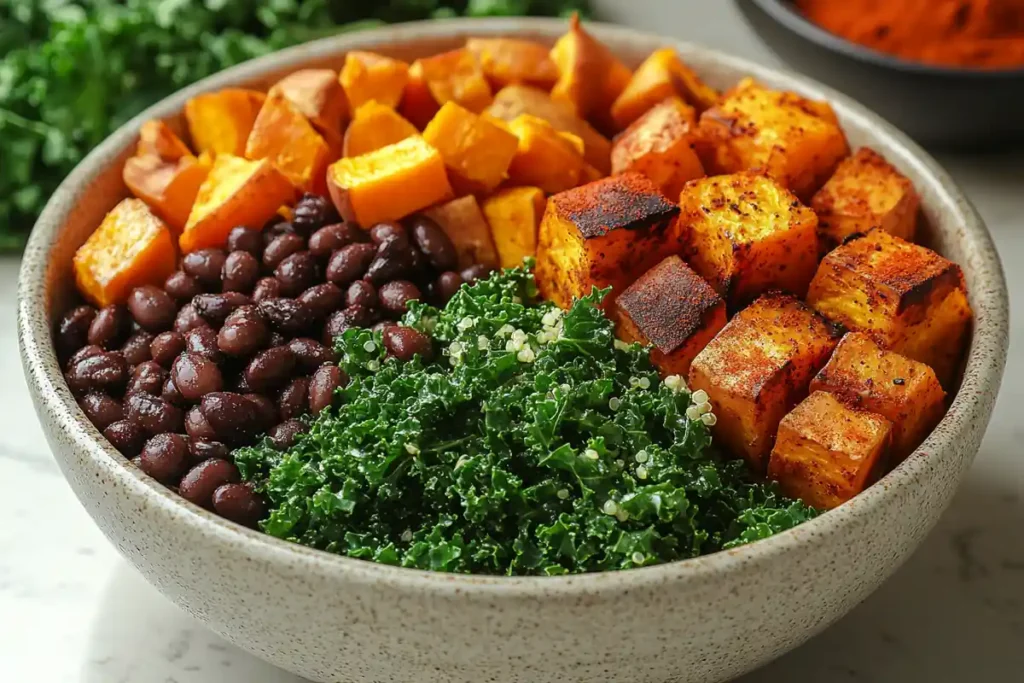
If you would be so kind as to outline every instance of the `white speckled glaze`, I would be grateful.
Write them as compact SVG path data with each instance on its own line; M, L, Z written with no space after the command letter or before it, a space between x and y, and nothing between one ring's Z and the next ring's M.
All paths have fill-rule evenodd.
M927 242L963 266L976 320L961 387L946 417L920 448L897 469L856 499L792 531L728 552L655 567L612 573L550 578L467 577L393 568L327 554L272 539L218 518L182 500L126 462L87 421L61 378L49 331L72 294L71 254L125 192L119 174L143 119L157 117L176 120L186 99L200 92L238 84L264 85L290 70L314 64L338 66L347 49L368 49L410 58L457 46L467 35L512 34L551 42L565 27L557 20L459 20L384 28L311 43L233 68L167 99L117 131L78 166L55 194L35 227L24 259L19 288L19 333L24 366L35 405L56 458L79 499L120 552L167 596L227 639L281 667L318 681L560 682L633 681L640 683L719 681L745 672L797 645L842 615L873 590L909 556L947 505L975 455L999 389L1008 342L1008 297L997 253L976 211L939 166L903 135L849 99L812 81L691 45L623 29L594 25L593 31L632 66L657 47L671 45L715 86L727 86L744 75L832 102L853 145L871 144L913 180L923 197Z

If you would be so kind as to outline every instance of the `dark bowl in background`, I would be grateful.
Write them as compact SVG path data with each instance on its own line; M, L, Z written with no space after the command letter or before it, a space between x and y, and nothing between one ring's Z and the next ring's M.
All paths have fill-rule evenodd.
M828 32L805 19L788 0L735 0L745 19L768 47L792 67L849 95L871 108L922 144L933 147L958 148L990 148L1024 142L1024 68L995 71L926 65L897 58L853 43Z

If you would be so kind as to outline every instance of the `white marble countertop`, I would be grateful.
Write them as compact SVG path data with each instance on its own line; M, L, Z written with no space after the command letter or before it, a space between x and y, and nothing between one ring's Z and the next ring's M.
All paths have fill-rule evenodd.
M127 565L99 533L64 482L50 454L29 401L18 358L14 295L18 263L0 259L0 290L10 293L0 304L0 496L0 681L47 683L301 683L299 679L271 667L219 639L165 600ZM973 470L945 517L911 560L874 595L819 637L765 668L742 679L742 683L849 681L885 683L925 680L941 683L1021 680L1024 669L1024 458L1020 457L1024 426L1018 416L1024 399L1024 312L1019 295L1014 302L1014 342L1000 400ZM1024 294L1024 273L1015 268L1024 259L1024 191L1024 153L1015 156L939 157L982 212L999 246L1013 293ZM610 18L642 28L683 37L765 61L772 61L724 0L607 0L598 3Z

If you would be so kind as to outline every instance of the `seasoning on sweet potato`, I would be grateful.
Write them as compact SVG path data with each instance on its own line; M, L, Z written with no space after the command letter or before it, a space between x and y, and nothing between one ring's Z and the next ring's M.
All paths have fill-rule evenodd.
M551 98L572 104L575 113L584 119L593 119L603 126L610 127L614 124L610 115L611 106L630 81L632 73L609 49L583 30L577 14L570 19L569 31L558 40L549 54L559 69L560 77L551 90Z
M371 100L359 108L345 132L343 147L343 157L353 157L363 155L419 134L417 128L391 108Z
M425 79L422 62L418 61L410 65L408 82L406 85L398 111L419 130L424 129L440 108L432 94Z
M439 152L417 134L361 156L342 158L328 168L327 182L332 200L342 217L367 229L379 222L399 219L436 203L446 201L453 195L447 176L444 161Z
M182 252L186 253L202 248L223 246L231 229L240 225L255 229L260 227L276 213L281 206L293 200L296 192L293 183L268 159L254 161L227 154L217 156L207 177L201 186L179 241Z
M695 110L677 97L672 96L649 110L615 139L611 156L613 174L631 171L639 172L652 180L667 197L674 199L678 198L686 182L704 176L704 169L692 147L696 124Z
M447 102L452 101L475 113L481 113L492 102L492 91L482 69L475 56L465 47L417 60L414 64L434 101L439 106Z
M473 113L453 101L449 101L443 105L438 113L424 131L423 138L441 153L449 172L449 177L456 194L476 193L483 194L491 192L505 179L508 168L517 151L518 137L497 124Z
M611 142L585 121L575 114L571 106L564 102L556 102L545 92L529 86L521 85L510 85L498 92L493 102L484 113L496 119L510 122L522 114L528 114L543 119L557 130L570 133L580 138L584 143L584 155L588 163L605 175L609 174Z
M126 161L122 174L125 184L136 197L145 201L158 216L177 234L183 230L200 187L209 174L210 166L189 155L174 161L166 161L154 155L135 156Z
M619 129L625 128L658 103L671 96L679 96L699 112L713 105L718 97L718 92L706 84L686 65L671 48L663 48L652 53L634 72L629 83L611 106L612 118Z
M347 53L344 65L338 77L347 98L350 113L354 114L364 103L374 100L381 104L394 108L398 106L409 78L409 65L403 61L370 52L353 51Z
M183 157L192 156L191 150L166 123L160 120L149 120L141 125L139 135L139 141L136 151L136 155L141 156L149 155L157 157L164 161L176 161Z
M579 138L571 134L558 131L542 119L524 113L508 124L508 128L518 139L518 147L508 170L508 175L513 184L539 187L549 194L557 193L577 186L592 178L586 170L588 166L583 156L584 145Z
M558 68L550 57L548 47L538 42L527 40L507 38L469 38L466 44L466 49L476 57L483 71L493 86L499 88L512 84L525 83L549 90L559 78Z
M544 191L537 187L512 187L500 191L483 200L481 208L489 225L501 267L510 268L522 266L524 257L535 256L539 226L547 203Z
M185 114L192 142L198 152L208 152L213 155L222 154L242 156L251 130L265 99L265 95L257 91L233 88L196 96L185 103Z
M459 268L465 268L478 263L497 268L499 260L491 234L491 230L476 198L468 194L422 212L439 224L454 244L458 257Z
M325 140L315 129L307 118L280 91L269 95L256 120L246 146L245 157L251 160L268 159L301 191L326 192L325 175L326 168L331 159L331 151Z
M349 118L349 109L345 92L340 82L338 73L331 69L303 69L289 74L276 83L269 91L269 97L279 93L306 117L332 147L339 148L342 135Z
M101 224L77 251L72 261L78 290L91 302L100 307L115 303L124 303L132 289L141 285L162 283L176 267L177 254L171 232L141 199L124 199L108 213Z

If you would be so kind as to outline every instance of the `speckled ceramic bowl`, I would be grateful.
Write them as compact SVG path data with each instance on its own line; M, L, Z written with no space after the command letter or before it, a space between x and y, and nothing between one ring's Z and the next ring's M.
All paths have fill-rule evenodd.
M977 320L959 394L939 427L908 461L856 499L792 531L735 550L688 561L614 573L548 578L501 578L446 575L383 566L309 550L244 529L182 501L122 458L87 421L62 379L51 344L51 326L72 296L71 255L124 193L119 172L144 118L176 118L187 98L203 91L239 84L263 85L290 70L314 64L338 65L347 49L367 49L411 58L453 48L470 35L509 34L551 41L565 29L557 20L509 20L408 25L343 36L288 50L222 73L169 98L119 130L88 157L60 187L36 225L25 256L19 291L19 333L25 370L37 410L53 450L73 490L112 542L164 594L229 640L279 666L318 681L573 682L718 681L747 671L809 638L863 599L906 559L936 521L972 462L988 420L1001 379L1007 346L1007 292L996 251L975 210L942 169L906 137L856 103L814 82L709 50L627 30L594 26L596 34L633 65L658 46L672 45L714 85L725 86L750 73L771 86L831 100L853 145L871 144L912 179L922 194L930 244L963 266Z

